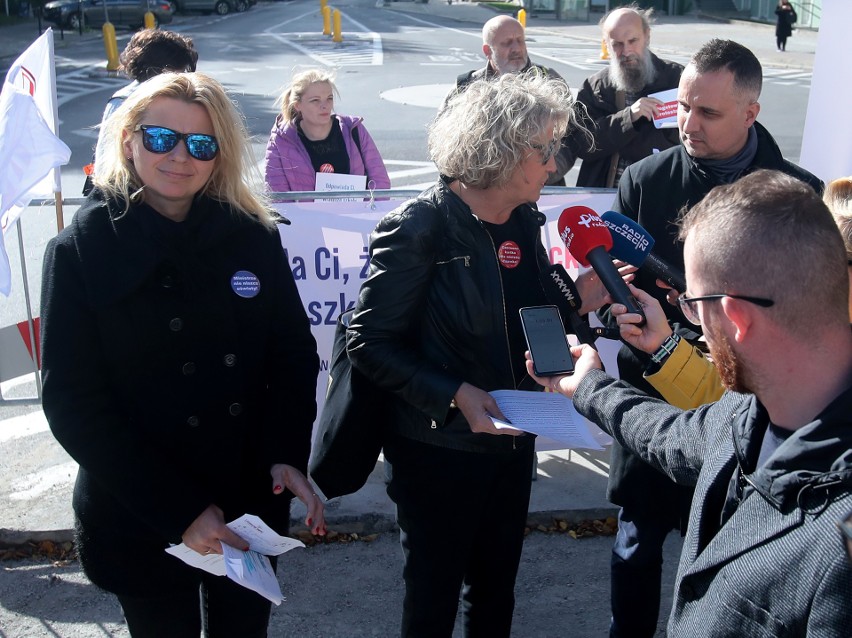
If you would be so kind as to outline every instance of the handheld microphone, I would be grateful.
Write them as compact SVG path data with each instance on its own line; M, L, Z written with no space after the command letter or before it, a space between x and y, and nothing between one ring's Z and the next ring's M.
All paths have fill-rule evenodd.
M555 264L540 273L539 277L547 299L552 304L556 306L563 318L568 320L572 330L580 342L590 345L595 348L595 336L587 322L582 319L579 314L582 305L582 301L575 284L565 269L561 264Z
M604 221L590 208L583 206L573 206L563 210L558 221L558 229L560 237L574 258L585 267L591 266L615 302L626 306L628 312L641 315L642 319L639 325L644 325L644 313L639 303L629 290L611 260L607 252L613 245L612 235Z
M679 292L686 292L685 275L679 271L652 252L655 240L643 227L631 219L614 211L607 211L600 216L609 228L613 239L613 245L610 252L612 256L634 266L646 268L657 277Z

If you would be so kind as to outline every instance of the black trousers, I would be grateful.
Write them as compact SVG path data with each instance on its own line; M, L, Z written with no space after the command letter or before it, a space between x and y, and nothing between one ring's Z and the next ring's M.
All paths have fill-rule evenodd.
M402 638L451 638L462 591L464 635L468 638L507 638L510 634L514 603L514 587L522 549L530 493L534 447L530 439L519 449L504 453L474 453L442 448L398 437L385 445L384 453L392 469L387 493L396 505L403 554L405 590L401 634Z
M223 576L216 576L196 569L199 575L199 582L196 586L177 593L171 592L167 595L144 597L118 596L132 638L197 638L202 635L206 638L266 638L271 603L263 597ZM269 557L274 569L278 557Z

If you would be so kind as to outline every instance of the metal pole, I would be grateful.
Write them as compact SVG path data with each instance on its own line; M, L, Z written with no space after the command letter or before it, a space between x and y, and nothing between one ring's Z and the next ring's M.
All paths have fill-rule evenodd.
M39 369L38 354L39 348L37 344L32 313L31 303L29 291L27 271L25 258L24 245L21 227L21 220L19 219L17 223L17 231L19 243L19 248L21 268L28 326L31 348L31 356L35 377L38 400L42 399L42 387Z

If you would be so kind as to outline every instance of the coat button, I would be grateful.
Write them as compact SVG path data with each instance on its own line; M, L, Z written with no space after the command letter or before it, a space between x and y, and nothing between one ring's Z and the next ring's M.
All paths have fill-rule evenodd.
M196 371L196 365L192 362L188 362L183 365L181 369L183 374L188 376L194 374Z
M173 275L164 275L161 280L161 286L168 289L174 287L175 282Z
M233 367L236 362L236 355L232 354L226 354L223 358L223 362L225 366L229 367Z
M200 424L200 419L196 416L192 415L194 416L190 416L187 420L187 425L190 427L198 427Z
M169 327L171 331L176 332L180 331L182 329L183 325L182 319L178 318L173 318L169 323Z
M239 416L242 412L243 408L240 403L232 403L229 407L229 411L230 415L235 416Z

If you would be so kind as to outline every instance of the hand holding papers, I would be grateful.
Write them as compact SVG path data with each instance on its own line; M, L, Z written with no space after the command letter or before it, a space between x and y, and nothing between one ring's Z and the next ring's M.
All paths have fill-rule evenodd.
M219 576L227 576L239 584L258 593L278 606L283 600L279 583L267 556L278 555L297 547L305 547L300 541L278 535L257 516L246 514L226 525L249 543L250 551L244 552L222 543L223 555L215 554L201 555L183 544L170 547L164 550L182 560L189 565Z
M568 448L584 448L598 450L603 449L590 431L589 422L576 411L571 400L558 393L504 390L491 392L500 409L511 423L507 423L491 418L498 429L517 429L537 434L558 441Z

